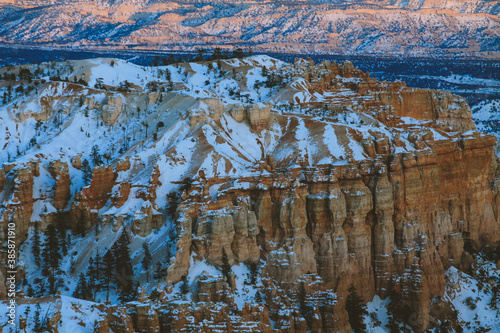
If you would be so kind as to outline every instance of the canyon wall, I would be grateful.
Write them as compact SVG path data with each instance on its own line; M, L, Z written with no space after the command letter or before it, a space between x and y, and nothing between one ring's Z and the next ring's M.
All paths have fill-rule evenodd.
M64 111L70 117L54 138L39 144L50 146L83 113L79 125L90 122L89 108L97 118L91 127L76 130L99 139L109 157L84 171L83 160L92 158L88 151L53 149L57 158L38 146L18 157L19 161L5 162L0 170L1 240L5 242L7 223L15 222L20 243L29 238L29 230L37 221L42 232L52 223L84 235L107 229L110 235L125 229L134 237L154 239L155 231L168 229L156 250L167 248L171 255L154 258L165 261L166 271L157 288L146 282L139 267L142 251L136 250L134 259L138 276L149 291L158 290L160 305L151 308L151 296L140 295L141 302L124 305L99 305L107 316L95 325L95 332L139 332L196 330L209 333L221 324L226 331L273 332L350 332L345 302L349 286L354 285L365 302L397 292L410 313L409 323L418 333L432 327L431 299L444 293L446 270L452 266L462 270L471 269L473 251L500 242L498 161L494 152L496 138L477 132L465 100L451 93L410 88L403 83L381 82L354 68L350 62L314 64L310 59L288 64L260 57L222 63L221 81L225 75L243 91L256 92L247 86L250 75L261 72L264 62L272 72L279 67L284 80L281 86L269 88L267 99L261 103L239 103L225 95L215 99L216 87L205 96L187 94L188 89L200 92L189 79L202 64L182 64L170 69L180 77L175 83L183 91L159 92L136 88L130 92L104 91L51 82L46 83L46 89L62 89L61 96L53 96L41 113L28 113L21 105L10 109L17 128L34 119L54 119L59 103L70 105L79 101L73 94L84 92L87 96L78 107ZM195 261L221 268L226 257L232 267L242 264L258 266L260 301L242 302L237 300L235 278L200 271L190 283L188 296L178 294L179 284L192 274Z

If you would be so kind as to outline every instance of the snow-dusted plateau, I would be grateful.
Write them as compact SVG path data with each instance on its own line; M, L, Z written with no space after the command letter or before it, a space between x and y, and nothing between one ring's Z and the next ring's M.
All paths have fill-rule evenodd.
M257 1L223 0L208 2L197 1L117 0L80 1L75 0L0 0L0 43L46 46L93 47L141 49L195 50L202 47L211 48L218 46L230 47L234 45L249 46L261 52L369 54L384 55L452 57L497 57L500 46L500 2L493 0L453 0L449 1L427 0L389 0L369 1L365 0Z
M145 67L119 59L101 58L3 67L0 72L0 237L4 245L15 236L17 260L15 326L9 322L8 272L0 271L0 324L3 332L175 332L349 332L356 324L356 300L367 304L367 312L357 312L369 332L424 331L500 331L498 249L500 237L500 167L495 153L496 137L477 131L465 98L444 91L409 88L402 82L382 82L355 68L350 62L316 64L310 59L298 59L291 64L262 54L256 56ZM7 264L7 245L1 259ZM13 237L9 230L9 224L15 225Z

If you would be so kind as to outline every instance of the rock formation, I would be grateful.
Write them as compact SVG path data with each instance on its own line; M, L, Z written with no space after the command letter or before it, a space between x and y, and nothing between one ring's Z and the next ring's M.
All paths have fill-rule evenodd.
M13 162L7 162L8 145L2 157L0 225L5 232L7 223L13 221L23 242L34 222L62 223L76 232L96 233L96 244L122 230L151 242L157 260L166 268L157 291L141 272L136 278L160 295L154 308L144 295L142 302L123 305L103 305L102 316L95 326L95 332L147 332L192 330L211 333L218 326L225 331L272 332L319 332L350 331L344 303L351 284L367 302L377 295L385 299L393 289L414 315L410 323L418 333L433 326L431 298L444 294L446 270L452 266L466 271L471 266L470 250L497 245L500 240L498 163L494 151L496 138L476 131L469 108L462 98L446 92L407 88L404 83L380 82L354 68L350 62L314 64L311 60L299 60L290 65L271 58L260 56L222 62L219 70L204 64L182 64L168 67L176 84L185 90L158 93L139 83L127 93L80 87L77 93L87 94L81 105L68 108L64 117L49 110L74 98L67 83L41 82L40 92L58 85L63 92L47 105L47 122L61 119L64 124L58 135L81 135L84 144L65 149L50 132L39 145L48 149L29 147ZM223 252L232 267L257 267L256 295L240 300L241 277L196 271L197 262L217 270L225 265ZM257 77L268 85L265 94L250 81L264 66L271 71L281 70L281 84L275 85L264 75ZM83 241L76 272L67 272L69 277L77 275L96 246ZM101 161L86 171L83 163L98 159L88 150L98 142L102 147ZM237 88L240 96L261 94L262 104L234 97ZM201 74L218 84L197 86ZM133 262L138 272L142 252L134 251ZM98 65L82 62L71 66L91 69ZM8 111L12 120L19 113L26 114L22 108ZM178 286L184 283L188 291L180 296ZM77 132L70 132L72 122L78 121ZM91 101L101 97L105 108ZM92 180L85 183L85 171ZM34 274L28 266L26 276ZM7 122L8 131L16 132ZM100 66L110 66L106 59Z

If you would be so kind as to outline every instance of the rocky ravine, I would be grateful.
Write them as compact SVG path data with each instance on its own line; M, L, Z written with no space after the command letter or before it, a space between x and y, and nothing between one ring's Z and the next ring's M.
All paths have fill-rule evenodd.
M419 333L443 318L433 318L432 297L444 295L446 270L451 266L468 271L475 259L465 250L497 245L500 238L497 158L494 153L496 138L476 132L469 108L462 98L446 92L407 88L404 83L379 82L347 63L320 63L298 59L293 65L261 55L250 58L145 68L119 60L103 59L3 68L0 74L15 74L17 79L0 81L1 92L13 91L0 110L1 144L0 198L0 225L5 232L8 221L15 222L20 243L19 275L32 285L37 275L30 249L34 221L44 230L52 223L87 231L85 236L73 236L71 254L63 258L64 287L59 298L21 298L18 304L54 303L50 325L55 332L69 318L66 309L78 275L85 270L93 250L109 248L121 229L133 233L132 254L136 280L142 285L141 303L94 305L97 315L87 328L96 332L177 332L186 329L209 333L215 330L265 332L350 331L344 304L348 287L353 283L366 302L378 295L384 299L394 288L412 314L410 324ZM144 255L139 244L149 242L154 260L167 270L159 282L147 281L140 264ZM84 181L83 160L92 161L90 149L97 144L104 164L93 166L91 181ZM259 279L251 289L242 285L244 264L259 263ZM218 270L224 249L233 268L233 279L225 280ZM186 301L181 298L178 282L187 275L190 288ZM303 301L314 315L304 318L297 305ZM160 301L151 302L146 295L159 287ZM255 290L260 290L264 300L257 300ZM25 78L27 68L34 76Z
M500 22L499 16L500 6L499 1L465 1L461 0L445 1L426 0L416 1L367 1L363 0L347 1L247 1L223 0L204 4L196 1L147 1L143 0L97 1L80 1L0 0L0 7L0 42L40 46L103 47L192 51L201 48L251 46L257 51L307 54L314 53L368 54L401 56L498 57Z

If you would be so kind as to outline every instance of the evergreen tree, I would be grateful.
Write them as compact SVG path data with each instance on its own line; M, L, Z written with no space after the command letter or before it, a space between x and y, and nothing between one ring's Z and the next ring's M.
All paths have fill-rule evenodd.
M154 301L156 301L160 298L160 294L158 290L156 289L155 289L149 294L149 298Z
M185 274L183 277L182 275L180 289L181 294L185 295L186 294L189 292L189 283Z
M158 281L164 276L165 272L166 271L162 268L162 264L159 262L158 261L155 265L155 269L154 273L153 278Z
M216 47L212 55L212 60L220 60L222 57L222 51L220 47Z
M102 89L104 88L103 79L104 78L97 78L96 80L96 84L93 86L97 89Z
M99 249L96 249L94 260L95 270L95 279L97 282L100 281L100 269L102 265L101 264L102 259L99 253Z
M101 157L98 145L94 145L91 150L91 152L90 156L94 165L98 165L102 164L102 157Z
M35 333L39 333L43 332L43 325L40 317L41 313L41 307L39 303L37 303L35 309L35 313L34 320L33 325L34 323L34 331Z
M257 304L261 304L263 300L260 292L258 290L255 296L255 300Z
M231 271L231 266L229 262L227 254L225 250L225 248L223 248L222 255L222 263L221 270L223 275L223 277L224 275L229 282Z
M49 285L49 289L48 291L50 295L55 295L57 291L58 283L59 285L58 273L60 272L59 269L57 269L49 268L48 273L49 273L47 278Z
M57 230L59 234L60 246L64 256L68 254L67 253L69 245L66 235L67 228L65 223L65 219L64 219L59 216L57 220Z
M357 294L357 291L353 284L348 290L349 294L346 299L345 307L347 312L349 316L349 322L353 331L356 333L366 332L366 326L362 318L367 314L366 306L363 302L362 298Z
M250 283L251 285L255 285L257 281L258 269L258 263L256 262L250 262L248 265L250 276Z
M102 279L106 289L106 302L109 301L109 295L110 283L113 277L113 274L115 266L115 259L112 251L108 250L104 256L103 259L103 270Z
M128 234L124 229L112 248L116 261L120 263L120 268L117 272L117 284L119 295L120 301L130 301L137 297L137 291L134 287L133 276L133 269L130 256L130 249L129 251L130 239Z
M49 224L46 231L46 235L42 254L44 270L47 271L48 269L59 270L59 263L62 257L59 251L60 249L60 245L59 238L57 232L55 228L52 224Z
M499 290L498 285L492 287L492 296L491 300L489 304L490 308L493 309L498 310L498 304L500 299L499 294Z
M141 263L143 268L146 272L147 280L148 283L149 281L149 269L152 261L152 257L149 250L148 245L145 243L142 244L142 245L144 252L144 257Z
M98 278L99 260L98 252L96 252L96 256L92 256L89 260L89 265L86 272L87 279L88 283L87 283L89 291L90 291L94 299L98 288L99 282Z
M79 279L77 283L77 286L73 294L73 297L86 300L90 300L91 298L91 292L84 274L82 272L79 276Z
M38 222L35 222L34 229L33 239L32 248L32 252L34 259L35 263L39 268L40 266L40 238Z
M29 315L31 311L31 307L28 303L25 310L25 318L29 320Z
M236 48L233 52L232 57L235 58L242 59L245 55L244 51L240 48Z
M199 61L203 61L204 59L205 49L202 48L197 50L197 54L194 58L193 61L197 62Z
M33 295L33 289L30 284L27 284L26 287L26 294L28 297L32 297Z
M57 290L59 284L58 275L60 272L59 265L62 258L60 252L60 243L57 231L53 224L49 224L46 231L46 235L41 256L43 260L42 265L42 274L47 278L48 286L48 290L49 294L55 294Z
M86 275L89 280L94 279L95 279L96 274L95 269L94 262L94 258L92 255L89 260L89 265L86 272Z
M165 74L167 82L169 83L173 82L171 80L171 73L169 69L168 68L165 70Z
M89 184L91 180L92 176L92 172L93 172L88 161L89 160L84 159L82 162L81 167L82 173L83 171L83 176L85 185Z
M261 75L265 77L269 76L268 75L268 70L266 66L263 66L261 71Z
M121 302L125 302L132 301L137 298L137 284L134 283L132 276L122 276L120 279L118 287L118 297Z
M400 333L400 324L403 320L401 313L401 304L400 297L392 287L389 294L391 301L387 307L388 313L388 318L389 320L386 326L389 330L390 333Z

